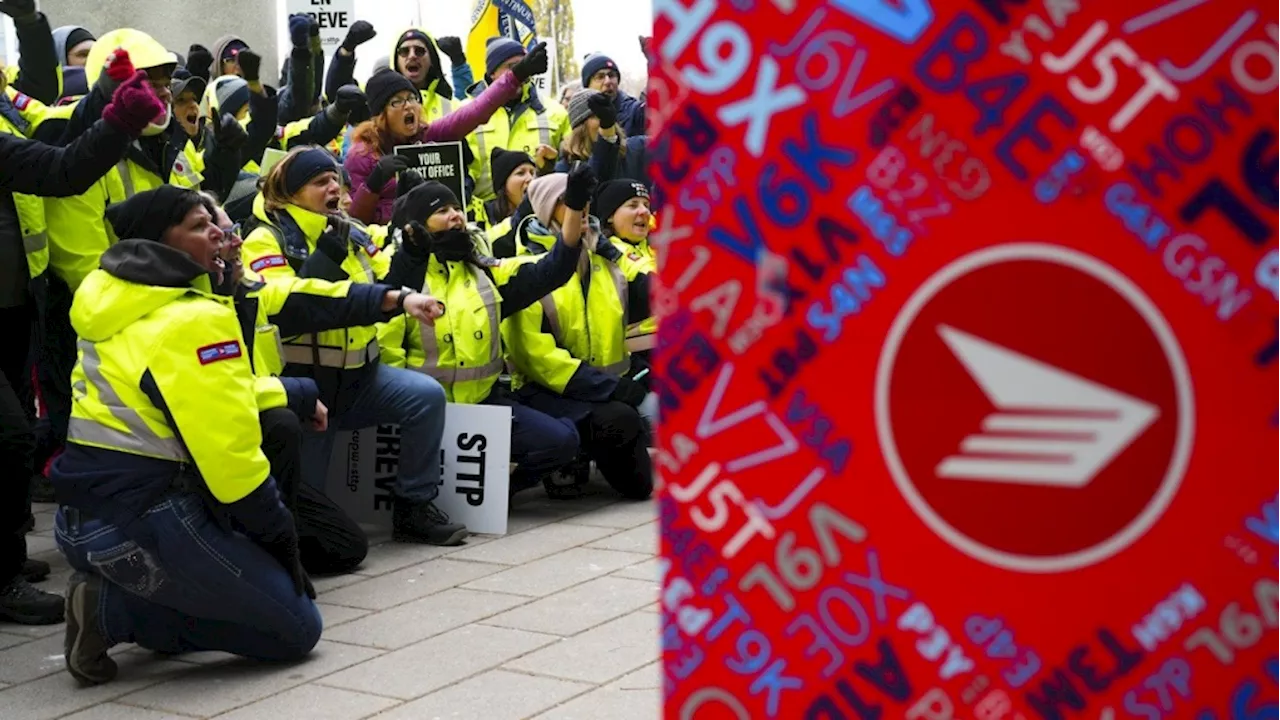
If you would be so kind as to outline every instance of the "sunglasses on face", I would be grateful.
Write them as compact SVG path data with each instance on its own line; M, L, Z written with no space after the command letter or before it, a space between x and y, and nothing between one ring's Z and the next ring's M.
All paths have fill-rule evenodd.
M401 46L397 51L397 55L402 58L409 57L411 53L415 57L423 57L427 55L427 48L420 46Z
M223 234L225 239L229 241L233 238L240 239L241 224L237 223L229 227L221 227L219 228Z

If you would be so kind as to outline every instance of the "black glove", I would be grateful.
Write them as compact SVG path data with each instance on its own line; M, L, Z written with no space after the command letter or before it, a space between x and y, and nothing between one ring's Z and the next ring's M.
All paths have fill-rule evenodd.
M547 72L549 64L545 41L540 41L531 51L512 68L511 72L523 83L533 76Z
M247 83L254 83L260 81L261 56L249 49L245 49L240 52L237 57L243 78Z
M338 113L345 118L350 118L350 116L361 108L368 108L368 102L365 94L357 85L345 85L339 88L333 101Z
M461 39L455 36L445 36L437 38L436 43L438 47L450 60L456 66L466 62L466 58Z
M199 44L192 44L188 50L187 63L187 68L191 75L203 79L207 83L210 77L211 67L213 63L213 57L211 51Z
M339 265L345 260L348 254L349 225L345 219L330 217L326 229L317 240L317 250Z
M601 93L592 96L587 100L590 112L598 118L600 129L608 129L615 126L617 118L617 111L611 99L606 95Z
M0 13L7 15L16 20L24 20L32 18L37 14L35 0L7 0L0 3Z
M312 22L310 17L304 13L289 15L288 22L288 26L291 43L293 47L300 48L308 48L309 35Z
M247 131L235 117L229 113L222 113L215 131L215 139L219 147L232 150L237 150L244 147L248 141Z
M426 260L430 252L431 242L431 234L421 222L411 220L406 227L402 229L402 241L400 249L405 252L408 256L418 260Z
M597 179L594 173L588 165L583 164L569 174L566 192L564 198L564 205L571 210L579 212L583 211L589 202L597 185Z
M375 37L377 33L373 25L366 21L360 20L353 23L342 43L341 48L353 53L358 46L367 42Z
M296 532L291 532L272 543L261 545L265 551L275 559L289 574L293 582L295 592L300 596L305 595L313 601L316 597L316 592L306 572L302 567Z
M611 399L622 402L634 408L638 408L642 404L645 399L647 392L641 384L635 381L625 377L619 377L617 386L611 395Z
M397 198L402 197L410 192L413 188L424 183L425 179L415 170L406 170L399 175L397 183Z
M409 168L409 160L403 156L391 154L382 157L367 178L365 183L369 190L375 193L380 193L386 185L396 174Z

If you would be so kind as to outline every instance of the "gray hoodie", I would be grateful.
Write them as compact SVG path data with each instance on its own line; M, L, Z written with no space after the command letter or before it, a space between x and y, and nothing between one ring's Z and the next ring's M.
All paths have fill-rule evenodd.
M73 26L70 25L58 27L52 32L55 48L56 56L61 66L66 67L68 66L67 58L68 52L71 48L67 46L67 42L73 32L80 31L89 36L84 39L96 39L86 28L79 26Z

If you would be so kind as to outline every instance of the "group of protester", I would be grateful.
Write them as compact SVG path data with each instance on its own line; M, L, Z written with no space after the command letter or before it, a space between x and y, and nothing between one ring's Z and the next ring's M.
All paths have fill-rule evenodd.
M0 314L24 341L5 344L0 377L0 460L6 480L0 515L0 620L36 624L66 621L66 667L83 684L107 683L117 672L107 650L126 641L167 653L219 649L259 659L294 659L308 654L322 632L309 575L351 572L368 551L364 533L324 492L336 431L399 424L399 472L394 487L393 538L402 542L454 545L469 534L434 503L441 484L440 450L447 403L489 404L511 408L511 491L543 488L554 497L575 497L595 467L624 498L644 501L653 490L649 454L654 418L648 361L656 328L647 297L657 260L647 240L653 224L645 162L645 103L619 90L620 71L607 55L590 55L567 107L538 93L530 79L548 70L546 48L497 37L486 45L483 77L475 81L460 40L410 28L391 37L390 53L361 85L353 76L357 52L378 33L359 21L327 63L315 23L302 14L288 18L291 51L277 89L264 83L262 57L236 35L188 48L185 58L138 29L51 28L32 0L6 0L0 10L14 19L22 59L0 77ZM34 587L51 569L27 558L24 534L32 529L31 492L46 479L58 504L54 537L75 572L64 597ZM468 169L467 200L411 171L396 145L462 140Z

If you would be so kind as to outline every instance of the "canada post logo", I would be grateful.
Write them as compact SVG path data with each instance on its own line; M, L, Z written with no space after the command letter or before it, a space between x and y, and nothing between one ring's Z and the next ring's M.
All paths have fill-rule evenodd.
M242 353L241 346L238 340L234 340L205 346L198 349L197 354L201 365L207 365L214 362L232 359L241 357Z
M960 258L933 275L912 295L891 326L877 369L875 396L877 432L889 472L909 505L930 529L959 550L989 565L1026 572L1062 572L1101 562L1135 543L1156 523L1177 493L1187 466L1194 433L1194 402L1186 361L1167 321L1146 295L1124 275L1095 258L1064 247L1041 244L1013 244L993 247Z

